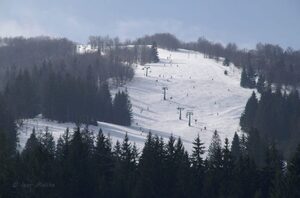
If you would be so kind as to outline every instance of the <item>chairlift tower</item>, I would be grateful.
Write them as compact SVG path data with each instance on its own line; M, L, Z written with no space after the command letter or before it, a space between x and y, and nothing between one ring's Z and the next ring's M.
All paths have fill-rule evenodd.
M150 68L150 66L147 66L143 67L143 70L147 70L145 72L146 78L148 75L148 71Z
M188 126L191 126L191 118L193 114L193 111L187 111L186 115L189 119Z
M179 110L179 120L182 120L182 111L185 109L182 107L178 107L177 110Z
M169 89L166 87L162 87L164 95L164 100L166 100L166 91Z

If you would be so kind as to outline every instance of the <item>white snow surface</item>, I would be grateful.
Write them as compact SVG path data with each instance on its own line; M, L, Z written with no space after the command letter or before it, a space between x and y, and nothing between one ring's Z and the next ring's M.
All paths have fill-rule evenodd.
M172 133L176 138L181 137L185 147L190 152L192 148L192 143L198 133L208 149L213 132L217 130L223 142L226 136L231 141L235 132L240 132L239 119L247 101L253 90L241 88L239 84L240 82L240 70L231 64L229 67L223 66L222 61L218 62L212 59L204 58L203 54L197 52L185 50L171 51L163 49L158 49L160 59L159 63L136 66L134 79L123 87L113 90L112 93L127 89L133 106L133 120L131 128L107 123L99 122L97 126L89 126L96 134L101 127L105 134L109 135L113 142L117 140L122 140L127 131L130 140L135 143L141 149L149 131L163 137L166 141ZM59 123L36 117L38 118L25 120L23 125L19 130L20 144L20 148L24 147L25 143L31 132L33 127L38 131L42 131L47 127L56 139L64 132L67 127L72 129L76 126L71 123ZM193 111L191 126L188 126L188 118L185 116L187 111ZM179 120L179 112L176 108L180 106L184 108L182 115L182 120ZM163 92L162 87L167 87L167 100L163 100ZM145 74L144 66L150 66L148 77ZM228 71L228 75L223 74L226 69Z

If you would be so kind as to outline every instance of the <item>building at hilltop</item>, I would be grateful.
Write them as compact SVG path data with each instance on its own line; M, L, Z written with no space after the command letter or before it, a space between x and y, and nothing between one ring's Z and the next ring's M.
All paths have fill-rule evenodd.
M79 44L77 45L76 46L76 53L81 54L90 53L94 53L98 51L98 47L97 46L93 46L89 44Z

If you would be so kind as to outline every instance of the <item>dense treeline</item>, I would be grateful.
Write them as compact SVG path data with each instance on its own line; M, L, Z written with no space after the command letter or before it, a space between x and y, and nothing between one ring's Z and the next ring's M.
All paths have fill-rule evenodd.
M68 73L72 76L79 77L86 74L88 68L90 65L91 72L102 81L112 78L118 81L127 80L133 78L133 70L130 66L130 64L125 64L119 59L119 55L114 48L108 53L103 55L94 53L80 54L75 54L75 44L65 39L51 39L46 37L38 38L31 38L27 39L23 38L2 39L5 41L5 45L0 47L0 56L6 56L0 59L1 83L4 88L7 82L12 81L17 74L21 71L27 70L31 73L40 68L47 69L49 67L56 72ZM132 54L128 54L128 56L133 56Z
M236 197L299 197L299 193L300 147L286 165L274 143L265 146L263 163L258 167L252 156L256 147L250 136L239 137L236 133L231 145L226 138L223 147L218 132L214 132L211 143L208 149L206 158L204 158L205 149L199 136L194 140L192 153L188 154L184 147L181 139L172 137L165 143L162 139L149 133L143 148L141 152L131 143L126 135L123 141L112 145L111 140L102 133L101 128L96 137L86 128L76 128L71 133L68 128L55 144L51 133L46 129L41 133L33 131L22 152L16 154L8 161L6 155L0 155L1 165L10 169L0 169L0 197L7 197L135 197ZM2 134L0 141L4 139ZM5 145L1 144L2 150Z
M16 119L31 118L41 113L46 118L63 122L70 122L94 124L97 121L102 121L111 122L124 125L130 125L132 116L131 111L131 105L127 93L117 93L113 100L109 91L108 83L115 86L122 86L126 81L131 80L134 74L132 63L138 63L145 64L149 62L159 62L158 56L157 46L154 42L151 47L143 45L127 46L122 45L118 40L112 41L108 38L102 39L108 44L100 45L103 40L99 39L99 51L94 53L77 54L75 50L75 44L65 39L52 39L47 37L27 38L29 39L21 38L4 38L0 40L0 55L4 57L0 61L0 78L2 94L9 110Z
M143 65L147 63L157 63L159 60L157 49L157 44L155 40L153 40L150 42L133 42L129 40L122 43L119 39L118 37L114 38L98 36L90 36L89 39L89 44L94 48L98 49L98 53L109 54L109 56L113 56L120 61L123 62L130 64L137 63ZM149 47L151 44L151 48Z
M140 38L133 42L139 45L150 45L154 42L156 42L159 47L164 48L170 50L176 50L181 47L181 42L173 35L169 33L156 33L158 34L150 35L152 36L147 35L141 38Z
M13 38L0 38L0 68L14 65L17 67L22 67L24 68L31 67L35 64L39 64L48 59L53 59L51 60L63 58L75 54L75 45L73 42L63 38L61 39L52 39L49 37L37 37L31 38L15 37Z
M128 45L131 43L121 43L118 38L113 39L106 37L94 37L90 37L89 43L94 47L98 47L98 52L93 53L79 54L76 53L76 44L66 39L57 39L46 37L22 38L24 37L8 38L0 38L0 79L1 83L0 90L4 88L7 82L12 80L12 76L16 76L21 71L27 70L31 72L36 69L45 68L45 64L47 66L51 65L51 69L57 72L66 72L73 76L78 77L86 73L88 65L92 67L92 72L98 75L97 77L102 81L112 78L121 83L133 77L133 70L130 66L134 63L144 64L159 61L157 54L157 47L155 42L150 44L152 47L144 45Z
M281 85L290 85L295 86L299 85L300 79L300 51L290 48L284 49L277 45L258 43L255 49L250 50L244 49L239 49L235 43L229 43L225 46L217 42L213 42L201 37L195 42L183 42L178 40L174 35L166 33L161 34L155 34L151 36L146 36L136 40L137 43L142 43L151 44L151 42L156 41L159 47L166 48L166 49L175 50L179 48L198 51L204 54L208 58L216 59L218 62L222 56L223 58L223 64L228 65L232 63L239 67L244 68L244 70L253 70L254 76L260 76L270 83L275 83Z
M281 85L291 85L295 86L299 84L300 81L299 76L300 72L299 68L300 64L300 51L298 50L296 51L291 48L283 49L278 45L266 44L258 43L255 49L251 50L242 49L238 49L237 45L233 43L230 43L225 46L219 43L214 43L203 38L199 38L197 42L183 43L182 48L195 50L205 54L208 58L214 58L218 60L218 57L223 57L236 65L236 66L244 68L248 70L249 68L254 70L255 74L262 76L270 83L275 83Z
M69 122L95 124L98 121L110 122L125 125L130 125L132 116L131 109L131 105L127 93L123 92L117 93L113 100L106 82L100 81L92 71L91 66L87 68L86 76L81 78L72 76L68 73L62 72L55 72L51 69L51 65L47 65L43 68L34 70L31 74L26 70L18 74L12 82L8 84L3 94L3 96L14 117L18 119L31 118L41 113L45 118L62 122Z
M73 55L75 52L75 45L73 42L66 39L52 39L48 37L22 38L24 37L15 37L13 38L0 38L0 82L1 80L0 91L4 87L7 81L8 81L7 76L8 71L13 71L15 72L21 69L27 69L31 70L35 66L41 66L43 61L47 61L62 60Z
M297 91L293 91L288 94L287 93L283 93L279 87L276 91L272 91L271 88L265 88L266 90L261 93L260 99L257 98L254 92L247 102L245 109L240 119L240 124L243 131L248 132L254 129L256 129L261 137L267 141L276 141L280 149L284 152L285 156L288 156L291 152L295 150L297 145L300 141L299 127L300 113L300 103L299 94Z

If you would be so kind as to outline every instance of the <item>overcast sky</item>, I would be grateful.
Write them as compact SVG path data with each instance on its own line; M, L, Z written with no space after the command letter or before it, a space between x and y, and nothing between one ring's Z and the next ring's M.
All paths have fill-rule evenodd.
M148 0L52 0L0 0L0 36L27 36L47 35L59 37L66 37L78 42L86 42L89 35L103 35L118 36L122 39L128 38L132 39L141 36L158 32L169 32L174 34L179 38L186 41L195 40L199 37L203 36L211 40L224 43L235 42L240 46L250 48L254 46L258 42L278 44L284 47L290 46L296 49L300 49L300 0Z

